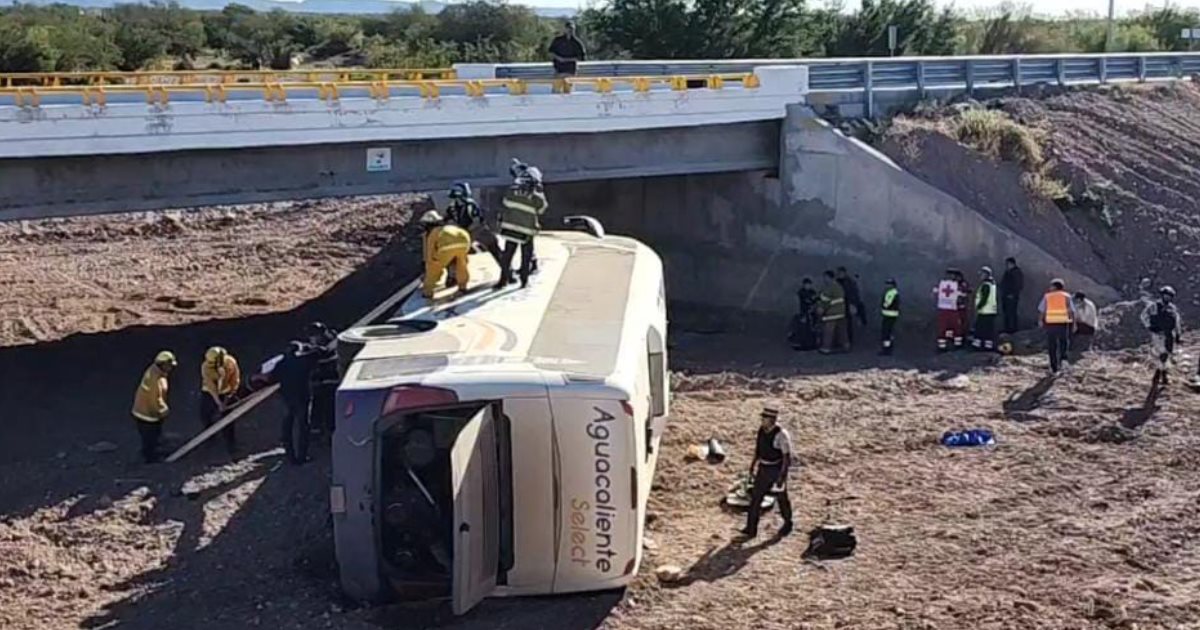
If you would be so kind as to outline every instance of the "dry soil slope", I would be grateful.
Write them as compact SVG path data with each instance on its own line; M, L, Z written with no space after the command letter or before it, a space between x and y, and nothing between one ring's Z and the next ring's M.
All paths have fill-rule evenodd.
M1044 148L1052 175L1067 184L1075 201L1092 198L1100 203L1058 211L1054 205L1028 194L1019 184L1021 170L1013 164L992 164L981 171L981 157L958 144L959 156L945 148L947 141L931 125L897 125L882 145L885 151L907 169L1032 240L1063 254L1068 263L1108 278L1129 297L1135 297L1143 277L1155 285L1170 283L1187 294L1183 301L1192 313L1200 312L1200 275L1194 270L1200 258L1200 86L1190 82L1171 85L1108 87L1060 91L1040 97L1008 97L984 103L986 107L1002 109L1020 123L1045 132ZM1106 208L1116 221L1111 229L1098 219L1099 207ZM943 115L954 115L954 109L945 109Z

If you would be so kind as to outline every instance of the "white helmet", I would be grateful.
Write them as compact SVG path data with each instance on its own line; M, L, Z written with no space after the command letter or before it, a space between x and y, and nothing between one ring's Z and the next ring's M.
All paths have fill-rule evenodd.
M424 225L431 225L444 222L442 216L435 210L429 210L422 215L419 222Z

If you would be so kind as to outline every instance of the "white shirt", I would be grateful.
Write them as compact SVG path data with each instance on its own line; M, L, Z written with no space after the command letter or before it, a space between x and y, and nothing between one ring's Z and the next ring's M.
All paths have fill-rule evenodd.
M1081 304L1077 303L1075 305L1076 318L1077 323L1084 324L1089 326L1098 331L1099 327L1098 311L1094 302L1089 299L1085 298Z
M942 310L957 311L960 293L959 284L956 280L949 280L945 279L940 281L935 291L937 299L937 306L938 310Z

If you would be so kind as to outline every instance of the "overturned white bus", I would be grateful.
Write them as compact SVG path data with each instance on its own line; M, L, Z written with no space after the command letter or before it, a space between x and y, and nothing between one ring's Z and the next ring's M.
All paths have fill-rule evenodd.
M527 289L490 290L499 276L491 257L471 256L472 292L432 304L416 293L386 324L347 331L346 342L361 347L348 364L337 398L340 415L334 437L331 499L337 555L344 591L357 599L450 597L454 612L461 615L485 597L599 590L622 586L634 578L641 556L645 508L669 406L664 282L661 260L651 249L632 239L599 233L545 232L537 240L538 270Z

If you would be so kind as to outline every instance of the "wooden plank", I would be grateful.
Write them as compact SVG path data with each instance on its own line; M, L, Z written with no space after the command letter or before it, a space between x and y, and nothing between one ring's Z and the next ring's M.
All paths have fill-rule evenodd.
M223 417L187 442L166 458L165 462L172 463L177 461L229 425L236 421L277 392L280 385L274 384L268 387L253 393L238 404ZM370 324L393 308L412 293L418 289L421 283L421 277L410 282L353 324L351 329ZM336 346L336 340L331 344Z

